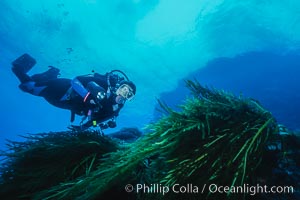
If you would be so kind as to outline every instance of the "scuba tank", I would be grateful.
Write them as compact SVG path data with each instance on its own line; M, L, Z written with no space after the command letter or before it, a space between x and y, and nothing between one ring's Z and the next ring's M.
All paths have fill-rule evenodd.
M106 92L104 88L103 88L93 81L92 81L87 84L87 88L90 93L95 100L98 105L102 99L103 100L106 96Z

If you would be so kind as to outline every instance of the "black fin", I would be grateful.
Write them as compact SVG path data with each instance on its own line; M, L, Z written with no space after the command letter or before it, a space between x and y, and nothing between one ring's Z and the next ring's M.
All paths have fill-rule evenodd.
M26 54L24 54L12 62L13 67L13 71L18 71L18 72L26 74L36 63L36 60L28 54L24 53Z
M28 82L33 80L31 78L28 74L27 76L27 73L36 63L35 59L31 57L31 56L27 54L24 54L12 62L13 67L12 68L13 73L15 74L20 81L22 83Z

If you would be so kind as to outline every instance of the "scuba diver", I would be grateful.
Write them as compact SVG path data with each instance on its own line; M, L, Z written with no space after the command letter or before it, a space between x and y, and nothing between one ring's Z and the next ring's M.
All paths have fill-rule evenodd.
M76 114L84 117L83 118L79 126L72 125L70 128L73 130L84 130L92 126L100 126L101 129L117 127L115 119L127 100L132 100L136 92L136 87L134 83L128 79L125 73L119 70L113 70L103 75L96 73L82 76L78 76L72 80L65 78L59 78L60 70L50 65L49 68L46 72L30 76L26 73L36 64L36 60L27 54L24 54L12 62L12 70L21 83L20 83L19 88L23 91L32 94L32 95L44 97L46 101L55 106L63 109L67 109L71 111L71 122L74 122Z

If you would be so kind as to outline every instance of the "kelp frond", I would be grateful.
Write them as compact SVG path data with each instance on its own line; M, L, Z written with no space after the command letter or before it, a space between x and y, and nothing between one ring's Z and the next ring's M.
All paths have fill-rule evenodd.
M2 167L1 166L0 196L17 199L21 197L24 198L32 198L33 192L43 190L56 185L62 182L73 180L83 175L89 175L91 171L93 171L99 163L101 157L108 152L116 151L119 147L118 143L112 139L101 135L97 132L91 132L87 131L81 132L74 132L69 131L65 132L50 133L34 134L29 134L24 137L26 141L18 142L9 141L7 145L8 147L7 151L1 154L6 158Z

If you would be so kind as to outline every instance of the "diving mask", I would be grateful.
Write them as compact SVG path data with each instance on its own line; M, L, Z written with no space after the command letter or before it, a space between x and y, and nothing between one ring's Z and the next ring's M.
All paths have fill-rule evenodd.
M127 100L132 100L134 96L134 94L133 90L130 86L126 84L122 84L118 89L117 88L116 95L120 95L121 96Z

